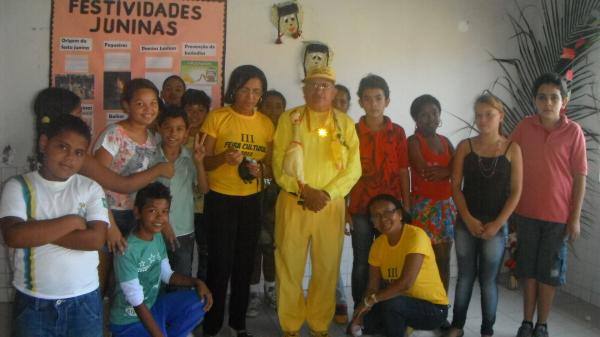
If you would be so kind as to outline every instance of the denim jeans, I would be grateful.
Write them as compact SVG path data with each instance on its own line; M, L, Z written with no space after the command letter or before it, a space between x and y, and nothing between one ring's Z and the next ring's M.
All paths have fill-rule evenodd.
M99 290L97 289L89 293L71 298L53 300L49 300L32 297L17 290L13 308L13 337L101 337L103 333L103 308Z
M174 272L187 276L192 276L192 266L195 242L194 233L180 236L176 237L179 245L175 251L172 251L170 247L167 248L167 253L169 262ZM168 291L172 291L190 289L190 287L185 287L169 285L167 287Z
M165 336L174 337L186 337L202 320L205 313L203 309L204 303L199 297L194 289L186 291L177 291L159 296L150 310L154 319ZM110 328L112 333L113 337L150 337L149 333L142 323L139 321L131 324L121 325L111 324Z
M471 235L463 221L459 218L455 227L455 240L458 268L458 278L456 286L452 326L462 329L465 324L467 312L476 276L479 280L481 292L481 301L482 321L480 334L493 335L493 326L495 322L498 299L497 278L503 258L507 236L508 227L505 223L494 237L488 240L484 240Z
M369 270L368 259L371 246L378 233L371 224L366 214L356 214L352 216L353 227L352 234L353 262L352 271L352 296L356 307L362 300L366 290Z
M375 304L371 311L366 315L363 322L365 334L382 334L387 337L403 337L407 326L411 327L418 330L433 330L438 328L446 321L448 310L448 305L437 305L430 302L406 296L398 296L388 300Z

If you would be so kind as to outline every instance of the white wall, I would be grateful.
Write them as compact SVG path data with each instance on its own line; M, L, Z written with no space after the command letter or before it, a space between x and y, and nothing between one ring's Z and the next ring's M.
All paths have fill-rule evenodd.
M333 64L337 71L339 82L348 86L352 93L356 92L359 80L368 73L380 74L387 80L391 89L391 102L387 113L411 135L415 127L407 111L413 98L424 93L434 94L441 102L443 110L441 131L456 143L465 136L465 132L457 132L463 125L447 111L469 119L472 115L472 102L475 96L490 85L499 73L498 67L491 62L488 52L500 56L512 56L511 43L506 40L512 34L504 13L515 8L513 1L489 0L303 0L304 12L303 40L319 40L329 44L335 53ZM25 166L25 158L31 153L33 137L33 124L31 103L34 93L48 85L50 1L28 0L0 0L0 74L0 150L9 143L18 151L12 168L0 167L2 174L1 179ZM281 91L287 96L290 107L302 103L300 84L303 41L284 38L282 45L275 45L276 29L270 24L270 7L276 0L228 0L226 78L234 67L243 64L254 64L265 70L271 87ZM6 252L0 248L0 302L9 299L8 270L3 256ZM589 259L597 270L587 278L596 286L585 291L589 301L595 293L600 302L600 265L597 259ZM356 97L353 93L351 114L355 119L362 114ZM468 31L459 31L460 22L468 22ZM592 247L591 240L582 240L579 244ZM598 228L594 237L600 237ZM582 264L581 269L591 270Z
M505 50L506 23L504 19L504 1L432 0L413 1L387 0L370 1L364 0L328 1L306 0L301 2L304 6L304 40L321 40L333 48L335 54L333 63L338 75L338 82L347 85L353 93L351 115L356 118L362 114L355 95L360 79L368 73L380 74L387 80L391 90L391 101L388 112L392 119L404 126L408 134L412 134L414 127L408 111L412 99L424 93L431 93L441 101L444 111L470 116L472 101L477 94L488 87L497 74L497 70L486 51L497 54ZM276 30L269 22L269 9L273 2L269 0L229 1L226 68L228 75L235 66L248 63L256 64L266 72L270 86L284 92L291 106L302 104L300 84L303 42L285 37L283 45L275 45ZM464 135L453 135L454 131L462 126L456 119L444 113L442 132L457 141ZM460 21L469 21L470 29L463 33L458 30Z

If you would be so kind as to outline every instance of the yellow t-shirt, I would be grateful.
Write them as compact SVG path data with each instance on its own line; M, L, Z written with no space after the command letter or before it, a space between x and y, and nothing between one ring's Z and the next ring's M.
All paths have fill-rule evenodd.
M427 235L421 228L406 224L405 223L402 235L398 243L394 246L390 246L386 236L382 235L374 241L369 254L369 264L380 269L382 278L389 284L400 278L404 265L405 258L409 254L419 254L424 255L424 260L413 286L404 294L411 297L428 301L435 304L448 305L448 298L440 277L433 250L430 239Z
M299 129L300 139L303 150L304 182L314 188L322 189L328 192L332 200L345 197L361 176L361 170L359 146L359 141L353 120L346 114L337 110L329 112L314 112L306 106L299 106L283 113L280 117L274 139L273 162L273 173L278 184L283 190L295 193L299 192L298 184L295 177L288 176L283 169L283 161L289 145L293 138L293 128L290 115L296 111L300 112L303 117ZM331 145L332 137L339 137L342 150L343 168L338 168L334 159ZM329 130L326 136L319 136L318 129L327 125L332 126L331 113L335 113L338 130Z
M256 110L252 116L243 115L234 111L231 107L227 106L210 112L202 125L201 131L216 139L214 153L219 154L229 147L233 147L241 151L243 155L258 161L265 157L272 143L274 128L270 118ZM237 196L246 196L259 192L255 181L248 184L243 182L238 173L238 167L226 164L226 163L211 171L208 171L209 188L219 193Z

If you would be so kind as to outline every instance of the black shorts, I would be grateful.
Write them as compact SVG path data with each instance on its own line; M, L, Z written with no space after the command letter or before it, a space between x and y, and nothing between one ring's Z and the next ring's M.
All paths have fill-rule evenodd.
M513 218L517 229L517 241L516 276L519 278L530 278L535 279L539 282L553 286L559 286L565 284L566 280L567 256L566 233L566 224L544 221L520 216L515 214Z

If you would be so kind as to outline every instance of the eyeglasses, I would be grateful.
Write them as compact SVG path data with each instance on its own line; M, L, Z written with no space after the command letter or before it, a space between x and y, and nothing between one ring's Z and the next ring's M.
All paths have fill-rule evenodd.
M237 93L241 94L242 95L249 95L251 94L255 96L262 96L262 92L263 93L261 89L252 89L244 87L239 89L238 89Z
M397 208L393 208L393 209L384 210L384 211L378 214L372 214L371 217L371 221L375 223L375 222L379 221L384 218L388 219L393 217L397 210Z
M306 87L307 87L312 90L326 90L334 86L332 84L328 82L308 82L310 83L306 83Z

